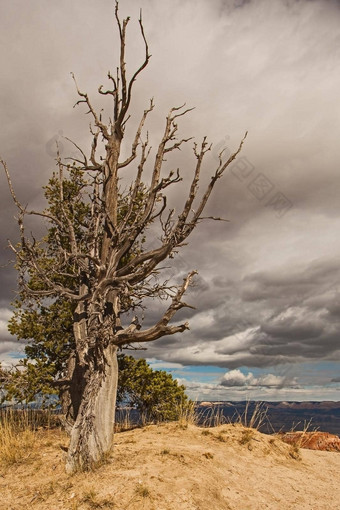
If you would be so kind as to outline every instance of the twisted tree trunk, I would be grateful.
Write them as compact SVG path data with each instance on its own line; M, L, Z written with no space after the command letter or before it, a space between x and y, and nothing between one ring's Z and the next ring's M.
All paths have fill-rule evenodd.
M96 367L89 365L84 374L84 378L85 382L81 400L76 419L70 434L70 443L67 456L66 469L67 473L72 473L78 470L88 469L92 467L105 457L112 447L113 442L114 424L118 376L117 347L113 345L108 345L103 351L102 357L103 361L102 366Z
M62 410L62 415L61 420L64 428L68 435L70 435L78 414L82 398L86 385L86 367L80 364L79 359L76 352L72 352L67 363L66 382L60 388L60 399Z

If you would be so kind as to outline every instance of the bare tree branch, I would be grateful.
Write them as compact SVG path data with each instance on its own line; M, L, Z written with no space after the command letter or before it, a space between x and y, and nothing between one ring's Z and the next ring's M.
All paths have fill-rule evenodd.
M88 105L89 111L92 115L94 119L95 123L95 124L100 130L103 136L106 140L109 140L110 136L106 125L101 122L100 118L94 109L91 103L87 94L80 91L74 73L70 73L75 83L78 94L82 99L78 100L74 106L76 106L82 103L84 103Z
M171 304L156 325L143 331L139 331L138 324L132 324L126 329L117 332L118 341L118 345L121 345L125 343L137 342L141 343L154 340L166 335L171 335L189 329L189 325L187 322L177 326L168 326L169 322L179 309L190 306L180 300L183 296L191 282L193 277L198 272L194 271L191 271L184 280L182 285L178 289L172 300Z

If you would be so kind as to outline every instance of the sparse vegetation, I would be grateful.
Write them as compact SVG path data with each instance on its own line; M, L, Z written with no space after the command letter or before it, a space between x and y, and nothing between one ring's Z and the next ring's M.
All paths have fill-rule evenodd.
M58 415L51 408L39 409L22 408L17 409L12 407L0 407L0 423L10 422L13 425L15 425L19 428L30 428L31 430L35 430L39 428L44 428L48 429L60 426L60 420Z
M290 446L289 453L290 457L291 457L296 460L301 460L300 449L299 445L296 443L295 443Z
M131 429L135 426L134 425L131 419L131 408L127 407L122 407L124 408L118 408L116 412L115 423L115 432L121 432L126 431Z
M249 444L252 439L253 439L254 435L254 430L249 428L245 428L247 429L242 430L242 435L240 440L239 441L240 444L242 445Z
M245 427L251 429L260 430L261 426L266 422L269 422L267 414L268 410L264 402L256 402L254 409L250 415L250 407L251 401L247 400L244 412L241 414L236 411L235 419L230 420L233 423L242 425Z
M168 449L164 449L160 452L162 456L163 455L167 455L170 454L170 450Z
M97 471L90 473L79 472L71 476L65 473L63 462L65 453L60 446L66 444L66 434L58 429L29 431L34 435L33 456L23 460L19 465L13 464L0 471L1 509L32 508L39 510L62 508L70 510L83 510L110 509L119 510L171 508L175 510L194 507L204 510L211 508L222 510L229 508L243 508L242 495L254 484L267 494L269 507L274 509L278 508L278 497L283 508L288 494L282 490L287 476L296 481L296 488L303 492L304 475L303 466L297 471L295 466L300 454L298 446L285 444L277 438L264 435L253 429L246 429L242 426L225 425L217 428L203 429L192 425L180 430L175 422L133 429L116 435L115 445L111 453L114 458L114 463L105 464ZM314 477L316 487L318 479L318 469L310 462L306 485L310 486L310 477ZM334 469L335 464L330 465L322 464L325 473ZM269 487L275 487L275 499L270 499ZM221 488L227 483L228 489L226 495ZM317 507L316 501L311 497L310 502ZM254 454L246 451L256 447ZM248 502L256 507L255 499ZM261 471L261 476L257 478L257 471Z
M106 498L101 498L95 490L91 489L85 493L81 500L81 502L87 504L90 509L95 509L114 508L114 503L111 499L104 497Z
M179 426L184 429L188 427L188 425L197 425L199 421L199 417L197 413L196 406L195 402L188 400L181 400L177 405L176 414L177 412Z
M227 421L223 413L223 409L214 406L210 409L209 409L207 413L200 415L197 416L197 420L200 424L203 420L203 426L206 427L218 427L218 426L226 424Z
M150 496L150 492L149 488L145 485L141 483L139 483L136 488L135 491L136 495L137 495L143 498L146 498Z
M290 449L289 454L293 459L297 460L301 460L300 448L303 448L307 440L307 434L311 426L312 419L308 420L310 421L305 421L303 425L303 430L300 432L295 431L296 427L298 427L301 423L297 423L288 433L284 434L284 442L290 443ZM311 433L316 433L318 429L314 429ZM283 438L282 434L278 437Z
M31 425L29 421L29 417L28 413L24 411L17 413L10 411L1 413L0 426L0 463L6 467L16 464L31 461L35 456L35 451L34 449L36 437Z

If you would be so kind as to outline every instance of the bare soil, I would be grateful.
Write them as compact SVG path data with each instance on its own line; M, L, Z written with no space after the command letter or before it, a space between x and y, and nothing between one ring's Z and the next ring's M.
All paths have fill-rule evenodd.
M185 428L179 424L155 425L116 434L114 447L109 459L94 471L70 476L65 473L64 466L67 441L65 434L58 430L42 431L38 432L34 447L20 464L9 466L0 466L0 510L18 510L26 509L49 510L65 509L75 510L102 509L133 510L262 510L267 508L271 510L338 510L340 506L340 454L335 452L300 450L292 445L285 444L277 437L268 436L239 425L225 425L208 430L189 425Z

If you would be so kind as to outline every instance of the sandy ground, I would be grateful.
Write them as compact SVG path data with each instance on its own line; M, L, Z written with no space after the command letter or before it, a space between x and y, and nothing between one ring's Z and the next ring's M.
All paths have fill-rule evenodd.
M161 510L274 510L338 510L340 506L340 453L303 450L297 451L279 439L237 426L227 425L208 430L190 426L183 428L178 424L168 424L160 426L152 426L116 434L113 452L109 460L95 471L68 476L64 471L64 448L68 443L64 433L57 431L46 431L40 434L35 446L22 464L9 467L0 466L0 510L38 509L51 510L61 509L84 510L97 508Z

